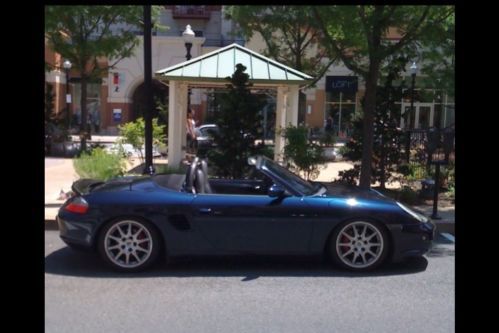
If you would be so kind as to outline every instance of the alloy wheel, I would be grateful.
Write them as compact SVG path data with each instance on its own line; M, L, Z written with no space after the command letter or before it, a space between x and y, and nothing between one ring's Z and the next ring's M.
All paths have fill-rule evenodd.
M343 227L336 236L336 254L341 263L342 263L348 267L356 269L366 269L371 267L377 263L383 255L385 243L382 232L372 223L359 221L350 223Z
M144 265L151 256L155 245L150 231L141 223L131 220L125 220L113 224L106 233L104 237L104 248L105 254L111 263L122 268L131 269Z

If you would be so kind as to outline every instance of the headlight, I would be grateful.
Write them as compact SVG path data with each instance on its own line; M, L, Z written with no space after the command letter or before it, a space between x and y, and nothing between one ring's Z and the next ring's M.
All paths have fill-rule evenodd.
M423 215L418 213L406 206L399 202L396 202L398 206L404 210L406 212L419 221L423 223L427 223L429 220L428 218Z

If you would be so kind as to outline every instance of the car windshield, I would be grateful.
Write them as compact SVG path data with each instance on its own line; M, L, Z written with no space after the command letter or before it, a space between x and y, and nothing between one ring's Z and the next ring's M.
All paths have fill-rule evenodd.
M310 195L316 192L321 188L320 184L313 185L307 181L303 179L291 172L287 169L268 159L263 159L263 167L267 169L278 177L290 184L294 189L305 195Z

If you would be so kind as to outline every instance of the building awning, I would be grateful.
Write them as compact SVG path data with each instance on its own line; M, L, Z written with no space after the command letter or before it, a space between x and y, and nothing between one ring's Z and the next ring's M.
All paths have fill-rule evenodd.
M199 82L206 81L227 83L226 77L231 76L235 71L235 66L240 63L246 67L246 72L249 76L252 83L289 84L298 85L305 84L314 77L312 77L259 54L235 43L190 60L161 70L156 71L156 74L170 80L194 81Z

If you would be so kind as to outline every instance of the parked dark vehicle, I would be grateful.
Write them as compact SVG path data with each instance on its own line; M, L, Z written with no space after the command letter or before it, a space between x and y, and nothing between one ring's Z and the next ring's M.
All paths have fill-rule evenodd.
M219 127L215 124L205 124L195 128L196 138L196 144L198 156L205 157L208 150L212 149L216 147L216 142L215 144L214 137L215 133L219 133ZM249 133L245 133L245 138L251 137Z
M195 128L196 140L196 146L199 152L205 152L210 149L216 146L213 139L214 133L218 133L219 130L217 124L206 124Z
M72 142L69 137L66 131L60 127L52 123L45 123L45 155L48 156L69 157L73 157L77 155L79 151L79 143Z
M96 250L112 268L123 271L138 271L148 267L163 253L170 257L201 255L329 255L337 265L355 271L373 270L387 260L396 262L412 256L421 256L430 249L435 230L434 225L425 217L402 204L386 197L373 190L365 190L340 184L305 181L265 156L249 157L248 162L253 168L253 175L245 179L207 179L207 161L196 158L184 174L173 174L122 178L106 182L84 179L73 183L74 196L66 201L59 211L57 218L61 237L69 246Z

